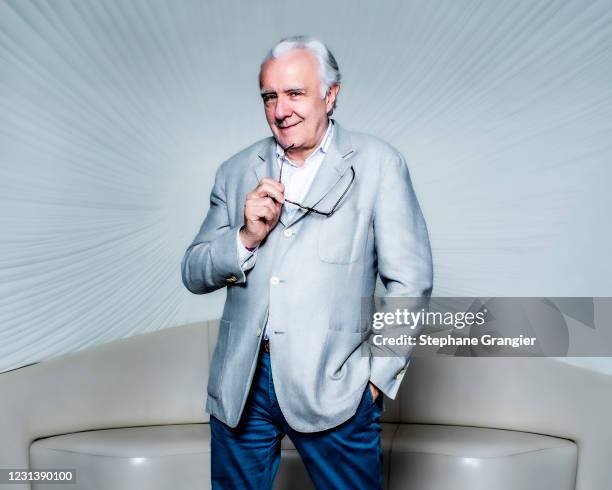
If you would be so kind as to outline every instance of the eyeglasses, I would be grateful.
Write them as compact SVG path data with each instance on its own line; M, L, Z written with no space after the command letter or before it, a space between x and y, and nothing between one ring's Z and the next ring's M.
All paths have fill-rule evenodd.
M347 193L352 185L355 178L355 172L353 166L351 165L350 169L352 173L351 179L348 184L348 185L342 193L339 198L329 211L323 211L316 209L316 206L327 196L325 195L311 207L307 206L285 198L285 202L292 204L310 213L313 213L327 217L332 216L339 206L344 197ZM281 182L284 163L284 157L281 161L281 166L278 180L279 184ZM290 148L294 145L291 145L285 150L285 154Z

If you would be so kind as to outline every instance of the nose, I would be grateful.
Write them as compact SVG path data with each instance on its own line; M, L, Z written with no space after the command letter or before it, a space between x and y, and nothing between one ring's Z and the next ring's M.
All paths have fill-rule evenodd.
M277 99L275 107L275 117L278 122L280 122L289 117L293 112L291 105L291 102L284 97L280 95Z

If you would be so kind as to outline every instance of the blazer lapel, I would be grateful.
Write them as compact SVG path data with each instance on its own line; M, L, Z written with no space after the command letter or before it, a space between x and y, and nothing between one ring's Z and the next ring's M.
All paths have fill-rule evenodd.
M309 190L304 198L303 205L309 207L316 207L317 209L326 210L332 207L335 202L333 198L340 194L333 191L351 165L349 159L355 151L351 143L348 132L335 122L335 133L329 148ZM293 220L286 226L291 226L304 217L307 211L301 208L296 211ZM330 199L326 199L329 195Z
M266 139L257 153L259 160L254 163L253 169L256 175L258 183L265 177L278 178L279 170L276 163L275 149L276 143L273 137L271 137Z
M258 152L258 156L259 160L255 162L253 169L257 178L258 183L265 177L269 177L277 180L280 172L276 159L276 143L275 138L271 137L267 139ZM282 215L279 220L285 227L286 223L283 222Z
M313 207L318 203L321 209L331 208L334 203L332 198L329 203L326 198L336 186L350 166L350 158L354 152L349 133L335 121L335 133L326 155L303 202L304 206ZM276 159L276 143L274 138L269 138L258 153L259 161L255 163L253 168L259 182L265 176L277 178L279 171ZM286 227L291 226L304 217L307 212L300 208L295 213L292 220L288 223L280 222ZM332 193L332 197L337 193Z

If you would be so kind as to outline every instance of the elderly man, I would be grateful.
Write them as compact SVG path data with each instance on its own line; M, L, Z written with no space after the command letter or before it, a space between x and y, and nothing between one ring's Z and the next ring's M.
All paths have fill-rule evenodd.
M390 296L429 296L432 285L431 255L426 227L401 153L373 136L350 132L330 119L340 87L340 73L334 56L320 40L301 36L283 40L271 49L261 66L259 81L266 118L273 135L243 150L219 166L212 192L210 208L197 236L187 250L182 265L183 282L192 293L203 294L227 286L227 297L210 369L206 407L211 416L212 483L214 488L271 489L280 459L280 440L286 435L291 438L317 488L382 488L382 456L380 444L381 392L394 399L409 359L404 355L391 355L382 348L377 350L367 341L372 332L361 316L362 299L373 296L378 273Z

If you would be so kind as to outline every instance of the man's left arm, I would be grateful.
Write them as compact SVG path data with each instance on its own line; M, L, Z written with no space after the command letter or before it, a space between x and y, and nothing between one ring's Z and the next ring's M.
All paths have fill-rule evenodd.
M433 282L432 257L426 224L412 186L408 168L402 155L398 153L381 171L374 213L374 238L380 278L386 289L385 297L398 297L417 298L428 297L431 293ZM370 382L390 398L395 398L408 363L411 350L406 348L398 349L387 346L376 346L370 343L371 363ZM408 334L414 335L414 331L408 330ZM409 299L409 303L418 303Z

